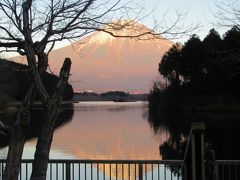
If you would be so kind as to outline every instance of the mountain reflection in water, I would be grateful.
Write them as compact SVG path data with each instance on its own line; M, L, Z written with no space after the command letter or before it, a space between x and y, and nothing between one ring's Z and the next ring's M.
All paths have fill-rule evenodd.
M66 123L55 130L52 145L50 156L51 159L55 158L60 159L68 158L83 159L157 159L161 159L158 148L160 143L165 141L166 137L164 132L157 135L154 134L143 114L147 111L145 102L82 102L80 103L74 104L74 107L64 107L59 117L60 122L70 121L70 123ZM36 129L40 126L35 122L39 122L39 115L42 112L35 108L35 111L40 111L32 116L33 122L33 126L31 130L31 140L26 143L24 151L23 158L33 158L36 143L36 139L32 139L32 138L37 136Z
M167 112L161 111L157 112L153 112L149 112L148 120L152 128L156 134L160 133L164 130L168 135L168 139L164 142L159 142L159 149L163 159L182 159L183 157L185 147L187 138L191 127L192 122L204 122L206 126L205 137L205 142L212 147L211 149L215 150L216 155L216 159L233 160L240 159L240 144L238 143L239 139L240 113L234 113L224 112L218 113L214 112L210 113L202 112L196 113L176 111L177 112Z
M54 137L53 146L51 147L58 149L64 149L78 159L160 159L158 150L159 142L163 141L161 136L154 134L149 126L148 122L144 119L143 114L146 110L144 107L144 102L83 102L74 105L74 116L72 122L68 124L60 130L55 132Z
M175 112L148 112L145 102L82 102L77 104L69 104L61 107L61 112L58 118L53 140L51 151L50 158L56 158L60 159L64 158L87 159L182 159L186 141L192 122L206 122L206 142L210 144L215 151L217 159L240 159L240 145L238 145L240 121L240 113L205 113ZM42 109L35 108L32 117L32 123L28 135L28 140L25 146L23 158L33 158L36 142L36 138L40 127L41 117L43 113ZM0 135L0 158L6 158L6 154L7 150L2 148L9 142L7 137ZM8 118L14 118L14 116L7 115Z

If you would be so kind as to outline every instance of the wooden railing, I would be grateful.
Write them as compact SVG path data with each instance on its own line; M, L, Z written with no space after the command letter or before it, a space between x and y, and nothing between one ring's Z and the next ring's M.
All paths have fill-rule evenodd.
M178 160L73 160L75 159L67 160L61 160L49 160L48 170L47 175L47 180L112 180L178 180L182 179L181 168L182 161ZM21 170L20 171L19 180L26 180L30 178L32 167L33 160L22 160ZM2 180L2 176L5 166L6 160L0 160L0 180Z
M47 180L240 180L240 160L215 160L215 154L213 150L209 150L210 158L205 158L207 152L204 146L204 141L205 123L193 123L190 132L183 160L74 160L76 159L63 160L57 159L49 160L47 175ZM21 165L19 180L29 180L31 173L33 160L22 160ZM0 160L0 180L2 180L2 177L6 163L6 160Z
M203 123L193 123L190 132L184 156L182 167L184 180L205 180L205 171L204 152L204 138L205 124Z
M209 180L239 180L240 178L240 160L214 160L216 161L211 161L211 162L206 164L206 179Z
M187 147L186 148L183 162L182 167L183 176L183 180L240 180L240 160L216 160L214 151L205 147L204 141L204 137L205 127L204 123L193 123L191 129L188 139Z

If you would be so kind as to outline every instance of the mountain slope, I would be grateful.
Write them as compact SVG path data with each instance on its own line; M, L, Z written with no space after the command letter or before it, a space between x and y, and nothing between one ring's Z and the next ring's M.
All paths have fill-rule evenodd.
M163 54L171 47L173 43L160 37L158 39L149 34L141 37L148 40L140 40L136 38L116 38L104 32L95 32L73 44L59 49L57 49L50 53L49 59L50 59L49 63L52 70L57 73L58 72L65 57L70 57L72 60L73 65L72 65L70 82L73 86L74 90L79 91L85 91L92 90L97 92L101 92L115 90L127 91L131 93L136 93L140 92L144 93L149 92L152 82L157 75L158 64ZM136 22L132 28L126 28L112 31L117 35L133 35L139 33L149 32L150 30L144 26L137 23Z

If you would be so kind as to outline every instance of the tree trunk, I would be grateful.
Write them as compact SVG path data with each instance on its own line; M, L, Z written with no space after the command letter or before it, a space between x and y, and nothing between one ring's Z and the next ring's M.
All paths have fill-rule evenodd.
M15 127L11 130L10 134L11 138L10 138L8 154L7 161L7 163L5 171L3 178L5 180L17 180L21 163L21 159L24 145L25 141L25 136L26 128L21 128Z
M46 113L44 117L42 128L41 132L38 138L34 160L31 178L31 180L45 180L46 178L46 174L48 165L49 155L50 150L52 141L54 127L55 123L58 113L58 108L61 103L62 99L62 95L63 91L65 88L69 77L71 65L71 60L68 58L66 58L60 72L60 76L59 81L57 85L56 91L55 91L48 104L48 108L46 109Z
M37 64L35 55L34 46L31 34L32 34L30 15L30 9L32 4L32 0L25 0L22 5L23 23L23 33L25 40L23 49L27 57L28 65L31 69L32 73L33 84L30 89L28 94L25 99L26 100L21 107L18 114L17 120L13 127L10 130L10 140L7 163L6 168L4 174L4 180L17 180L21 163L21 159L24 145L25 141L26 132L29 124L30 116L30 110L31 102L33 102L34 96L33 89L35 89L38 93L41 98L42 103L47 109L46 115L46 119L43 123L42 135L40 135L38 144L35 157L36 157L35 166L33 168L33 172L37 172L38 167L39 165L39 172L47 169L47 165L50 148L52 140L53 130L54 125L57 114L57 108L60 103L61 99L61 93L63 88L68 80L71 63L70 59L66 59L60 74L62 78L59 82L57 91L54 95L51 100L45 88L42 83L40 70L37 68ZM40 66L47 63L43 61L39 61ZM44 55L43 58L46 58L48 56ZM38 58L41 58L42 53ZM46 178L46 171L44 176ZM36 162L40 161L40 164ZM46 138L43 136L46 135Z
M9 129L10 136L9 147L6 166L4 173L4 180L17 180L21 163L21 159L25 142L26 131L27 131L30 121L30 109L33 102L36 96L36 92L34 86L33 82L26 96L24 101L19 109L16 120L15 124L11 127ZM47 54L43 53L38 55L38 58L41 63L38 64L38 70L40 75L42 75L42 73L46 71L47 67L48 60L46 55Z
M36 151L34 156L34 160L31 178L31 180L45 180L46 178L46 174L48 165L49 155L50 150L52 141L54 127L54 123L57 116L57 107L54 112L51 110L53 112L46 112L45 120L43 122L42 130L38 138L37 146L36 147Z
M26 132L29 124L30 114L30 105L32 101L33 96L33 92L34 86L32 85L28 93L25 98L24 102L21 106L18 113L16 122L15 122L13 126L9 128L10 137L9 148L8 152L6 168L5 170L3 179L6 180L17 180L18 178L19 170L21 163L21 159L25 141ZM27 0L23 2L23 26L25 39L27 40L24 44L24 48L25 52L28 56L27 55L28 65L32 68L37 65L36 64L32 65L35 61L35 56L34 51L30 44L32 44L31 33L29 26L29 12L28 12L32 3L32 1L31 0Z
M17 119L15 123L9 130L10 136L9 147L6 166L4 173L3 179L6 180L17 180L21 163L21 159L25 141L26 132L28 128L30 116L30 111L29 113L31 103L35 93L33 92L34 88L33 84L28 93L25 98L25 99L20 108L17 115Z

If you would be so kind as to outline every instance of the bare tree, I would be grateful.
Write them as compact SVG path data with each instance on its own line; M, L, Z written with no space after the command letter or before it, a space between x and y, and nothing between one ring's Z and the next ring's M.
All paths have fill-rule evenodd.
M58 112L58 108L62 101L61 96L63 90L68 80L71 66L71 60L66 58L59 74L59 80L56 90L52 96L49 96L42 82L41 75L47 70L48 62L48 54L53 49L56 42L64 40L73 40L81 37L95 30L106 32L116 37L143 37L148 34L151 34L158 39L159 34L168 34L173 35L186 33L191 31L192 29L181 31L176 29L177 25L182 19L181 15L168 27L165 28L162 32L156 33L149 29L145 32L141 32L141 34L125 35L113 33L124 28L133 28L135 22L129 21L119 25L119 22L108 24L113 18L113 14L119 18L128 17L128 12L132 11L136 14L135 18L138 19L142 11L142 8L133 9L130 4L119 0L112 1L108 0L101 1L93 0L44 0L40 1L36 0L1 0L0 5L0 47L4 47L6 52L17 52L21 55L25 55L27 60L28 66L32 76L32 83L17 114L16 121L12 126L8 127L10 138L6 169L4 175L4 180L16 180L18 176L25 139L26 132L29 126L31 106L37 94L38 94L45 109L45 114L42 120L42 130L38 138L31 178L33 180L41 180L46 179L46 174L50 150L53 134L53 129ZM177 30L179 32L172 33L173 30Z
M239 39L238 35L236 36L234 35L239 34L240 28L240 0L228 0L226 1L220 0L215 2L216 10L213 14L214 15L216 19L214 24L222 29L227 30L224 35L223 37L223 41L227 42L222 50L217 51L220 60L218 64L222 66L222 68L225 72L231 74L228 76L230 79L239 75L239 72L235 72L226 69L227 65L225 64L230 64L230 63L237 68L237 66L232 64L234 64L239 61L240 54ZM228 39L232 39L229 42L228 41L227 43Z
M240 28L240 1L238 0L230 0L224 1L220 0L222 1L217 1L215 4L217 10L214 13L214 15L217 21L217 25L224 28L231 28L234 26L236 26Z

